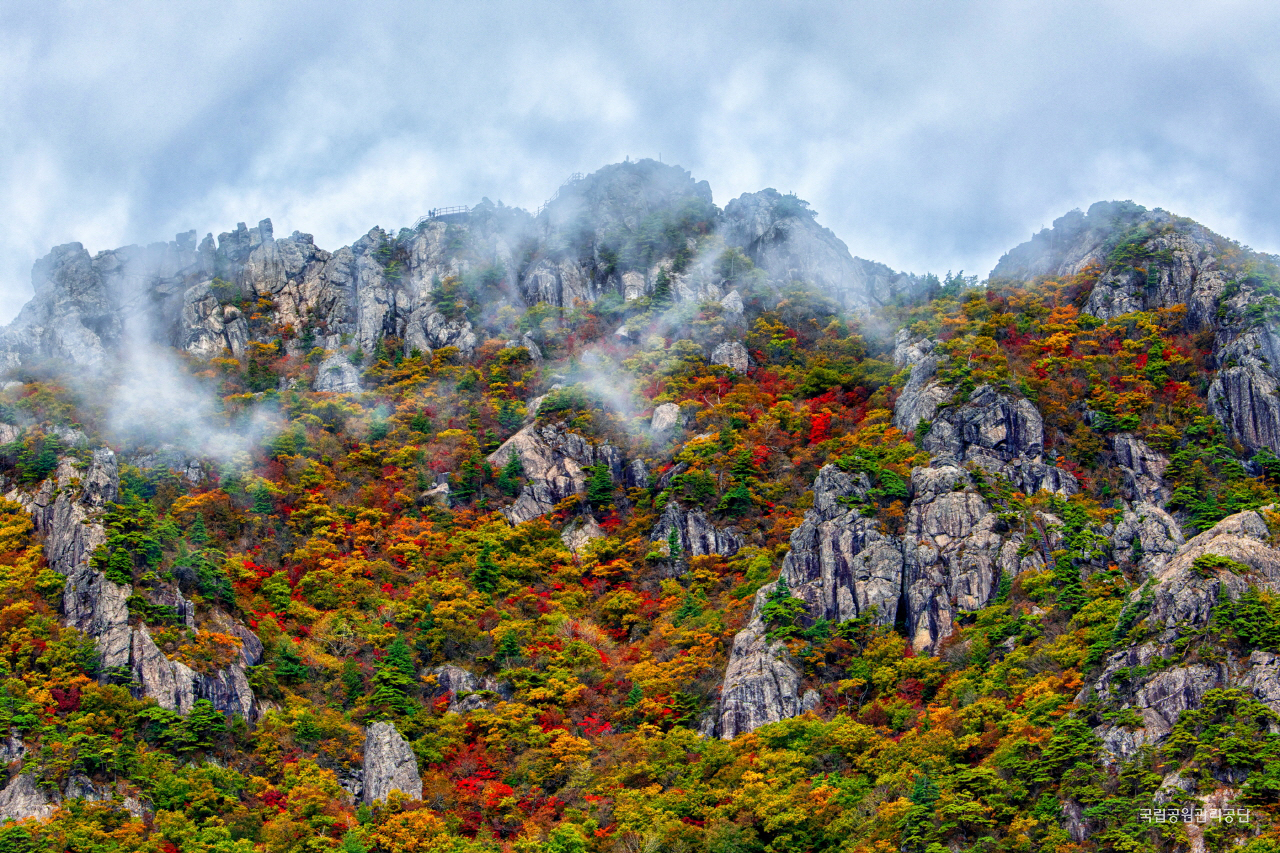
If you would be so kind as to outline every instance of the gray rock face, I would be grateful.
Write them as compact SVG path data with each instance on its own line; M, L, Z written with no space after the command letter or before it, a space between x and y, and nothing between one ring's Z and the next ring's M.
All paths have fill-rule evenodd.
M336 353L326 358L319 366L313 384L313 390L318 392L337 393L354 393L360 391L360 372L349 360L340 353Z
M367 727L364 748L362 801L367 804L386 801L392 791L400 791L413 800L420 800L422 796L422 784L415 756L409 744L391 722L376 722Z
M745 194L729 202L720 218L719 229L727 245L740 248L776 283L783 285L797 279L812 282L850 308L864 308L885 304L899 294L914 293L921 284L916 277L896 272L884 265L853 257L845 244L830 231L817 223L805 204L792 196L784 196L772 188Z
M934 424L924 442L924 447L936 456L960 460L973 457L976 453L1007 462L1019 456L1038 457L1043 449L1043 421L1034 406L1025 399L1016 399L999 392L988 384L975 389L965 403L944 413Z
M37 785L33 776L25 772L17 774L0 792L0 819L7 820L44 819L50 817L57 808L57 799L48 792Z
M428 671L436 680L435 696L447 696L450 701L447 713L463 713L492 707L493 702L486 695L509 701L513 695L510 685L498 682L491 678L479 679L469 672L457 666L445 665Z
M728 341L715 346L711 356L711 364L726 366L738 373L746 373L750 366L750 357L745 345L740 341Z
M1136 679L1126 676L1134 667L1150 667L1159 659L1177 659L1174 644L1182 635L1206 626L1223 595L1235 600L1251 585L1272 585L1280 580L1280 552L1269 545L1270 534L1260 513L1250 511L1231 516L1177 548L1176 553L1157 552L1149 561L1153 573L1146 591L1149 610L1138 614L1155 634L1151 640L1113 655L1105 661L1102 672L1077 699L1082 701L1089 692L1114 705L1135 710L1143 722L1131 728L1104 724L1097 731L1110 755L1124 759L1145 744L1155 743L1167 736L1181 711L1198 707L1206 691L1220 687L1241 687L1274 708L1280 708L1280 690L1276 688L1280 659L1267 652L1254 652L1243 667L1220 663L1195 663L1160 669ZM1194 560L1207 553L1229 557L1248 567L1247 577L1221 571L1205 578L1193 569ZM1142 529L1141 517L1155 521L1157 539L1164 536L1170 521L1160 518L1155 507L1140 504L1117 529L1126 524ZM1134 590L1125 606L1143 607L1143 590Z
M247 681L246 668L257 663L262 653L261 643L248 629L224 617L218 630L236 635L243 641L238 660L226 669L203 675L165 656L154 643L146 626L130 627L127 602L133 588L114 583L88 563L93 551L107 539L104 529L94 520L97 514L118 496L119 483L115 456L109 449L95 450L87 471L77 471L69 459L61 460L55 476L43 482L34 493L12 492L7 497L22 504L32 516L37 531L45 537L45 554L51 568L66 577L62 604L66 621L95 640L103 670L128 669L136 685L135 694L153 697L160 706L185 714L200 699L209 699L218 710L239 714L252 721L257 716L257 703ZM174 590L167 602L191 620L191 604ZM72 483L79 476L78 489Z
M620 451L607 444L593 445L580 435L564 431L555 425L540 425L535 422L521 429L486 458L495 466L504 465L512 453L518 456L528 479L514 503L503 512L513 524L522 523L551 511L558 502L575 495L585 495L586 483L585 465L608 464L614 484L627 484L628 466Z
M1185 540L1177 523L1171 516L1157 505L1140 502L1125 511L1112 536L1112 547L1117 555L1131 554L1135 553L1134 543L1138 542L1143 559L1139 565L1144 574L1153 574L1159 571L1184 544Z
M1086 266L1104 261L1107 241L1115 232L1158 219L1159 215L1127 202L1097 202L1086 213L1074 210L1054 221L1051 229L1044 229L1003 256L991 273L992 278L1030 279L1039 276L1070 276L1081 272Z
M935 352L935 343L929 339L914 339L906 329L899 332L895 340L894 363L899 368L910 368L909 377L894 406L893 425L905 433L915 431L922 421L931 424L939 407L952 397L951 388L933 380L941 360Z
M1117 463L1124 471L1126 487L1132 499L1151 504L1162 505L1172 494L1162 479L1169 460L1151 448L1144 442L1129 434L1120 434L1112 437L1112 447Z
M1265 447L1280 453L1280 383L1263 367L1252 365L1228 367L1218 371L1210 387L1208 398L1210 413L1224 425L1229 435L1251 448Z
M767 628L755 618L747 627L735 636L722 690L716 729L722 738L730 739L769 723L795 716L800 712L800 672L780 643L770 643L766 636ZM775 585L768 585L758 592L755 604L757 612Z
M1058 520L1044 515L1040 522L1050 535L1046 547L1024 549L1023 533L1010 530L980 493L966 465L1004 478L1028 494L1044 489L1068 496L1079 489L1070 473L1043 463L1044 422L1032 404L984 385L975 389L965 403L953 404L951 389L936 381L938 362L932 343L898 335L895 358L900 367L911 367L911 376L897 403L894 422L903 430L915 429L921 420L932 423L923 445L933 454L932 467L913 469L903 535L886 533L879 522L841 500L864 501L871 484L865 475L850 475L828 464L814 482L814 505L792 534L781 572L794 596L805 602L808 618L839 622L872 614L880 625L903 620L916 651L927 652L952 633L957 613L978 611L992 601L1002 576L1044 566ZM761 597L750 622L733 645L717 722L705 728L728 737L762 723L798 713L787 689L794 667L764 640L768 628L760 617ZM757 700L768 704L748 714L742 706ZM1149 536L1154 550L1161 547L1153 531Z
M1127 313L1182 306L1187 311L1183 325L1187 330L1213 329L1215 333L1213 359L1220 368L1209 390L1209 410L1224 426L1229 436L1250 448L1266 447L1280 453L1280 337L1267 317L1266 294L1238 263L1223 262L1222 239L1198 224L1178 219L1161 210L1148 211L1127 201L1093 204L1087 215L1075 210L1006 255L992 272L992 278L1031 278L1038 275L1071 276L1093 263L1100 273L1090 293L1085 312L1107 320ZM1137 240L1141 245L1141 259L1127 264L1122 257L1113 261L1112 250L1123 240Z
M566 547L576 554L588 544L607 535L591 515L587 515L569 522L562 531L561 538Z
M674 500L670 500L650 536L650 541L657 543L668 543L673 528L677 533L682 554L685 558L715 554L730 556L736 554L744 544L740 532L733 528L721 529L711 524L701 509L687 510Z
M670 437L681 424L681 410L678 404L666 403L655 406L650 425L650 431L656 440L662 440Z

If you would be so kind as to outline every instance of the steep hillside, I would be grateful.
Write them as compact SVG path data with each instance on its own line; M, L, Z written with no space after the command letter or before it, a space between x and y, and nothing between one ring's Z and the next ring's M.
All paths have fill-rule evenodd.
M853 256L801 200L766 189L715 207L709 186L677 168L642 160L571 179L536 215L486 202L328 252L301 233L276 240L271 225L90 256L78 243L56 248L33 269L34 299L0 336L9 378L0 393L0 584L0 716L7 727L0 850L292 851L797 851L1276 850L1280 722L1280 424L1277 263L1185 219L1114 201L1071 214L1004 257L988 280L901 274Z

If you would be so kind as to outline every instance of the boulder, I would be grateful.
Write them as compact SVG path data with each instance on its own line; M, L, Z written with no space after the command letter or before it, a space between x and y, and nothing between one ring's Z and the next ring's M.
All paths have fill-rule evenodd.
M366 731L363 762L363 787L361 799L366 805L386 801L393 790L406 794L410 800L420 800L422 796L422 783L416 759L412 749L393 723L382 721L371 724Z
M360 391L360 371L341 353L336 353L327 357L319 366L312 387L314 391L330 393L354 393Z
M726 366L738 373L746 373L750 365L750 359L746 346L740 341L727 341L716 346L712 352L711 364Z
M653 413L649 430L656 440L662 440L668 438L681 426L682 418L680 406L673 403L664 403L655 407Z
M614 484L626 483L628 466L623 456L616 448L606 444L594 445L582 436L565 430L554 424L541 425L535 422L523 427L486 458L491 464L501 468L513 453L518 456L527 480L515 502L503 512L511 523L518 524L548 513L561 501L576 495L585 495L586 486L585 466L599 464L608 465Z

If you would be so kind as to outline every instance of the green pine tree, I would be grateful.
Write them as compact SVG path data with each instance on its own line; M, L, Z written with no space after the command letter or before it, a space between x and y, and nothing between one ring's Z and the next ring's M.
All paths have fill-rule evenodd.
M473 586L478 590L490 595L496 592L500 578L499 568L492 558L492 543L485 542L477 559L477 565L470 577Z
M354 704L364 692L364 678L359 664L356 660L349 658L344 661L341 676L346 704Z
M586 498L589 505L597 511L602 509L613 502L613 483L608 464L598 464L590 467L590 474L587 484Z
M283 683L298 684L303 682L309 677L309 670L293 647L293 643L288 640L283 640L277 650L277 659L274 667L275 675Z
M499 657L505 660L521 656L521 647L514 631L508 631L502 637L496 650Z
M209 535L204 518L203 514L197 514L187 534L187 537L191 543L199 547L203 547L209 541Z
M411 652L403 637L398 635L388 648L386 660L390 665L394 666L408 678L412 680L416 678L416 668L413 662Z
M717 510L730 516L739 518L747 514L755 505L750 491L745 481L740 480L725 493L717 507Z
M371 698L372 703L392 713L405 714L412 712L413 704L409 696L416 683L416 679L411 672L406 674L403 659L393 654L389 647L387 656L379 663L373 678L373 694Z
M274 505L270 491L263 484L259 484L253 491L253 504L252 511L256 514L270 514L274 509Z
M665 269L661 269L655 279L655 284L650 303L656 308L662 310L671 306L674 300L670 276Z
M107 579L119 584L131 584L133 580L133 560L130 554L123 548L117 548L110 555L104 573Z

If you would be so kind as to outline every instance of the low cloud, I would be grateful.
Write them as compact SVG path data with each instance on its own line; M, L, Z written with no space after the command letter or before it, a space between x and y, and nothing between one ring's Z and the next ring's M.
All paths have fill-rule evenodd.
M1280 46L1272 38L1280 12L1272 4L1098 3L895 4L891 7L777 2L712 6L652 2L602 15L591 4L414 4L378 8L332 2L293 7L223 3L30 6L0 18L0 103L7 117L0 135L0 319L10 319L30 293L30 264L55 244L80 240L91 251L167 239L179 231L217 232L270 216L278 232L306 231L331 250L378 226L395 229L435 206L476 203L483 196L535 209L568 174L624 159L660 156L711 182L718 204L768 185L804 196L855 254L915 272L961 269L986 274L1001 253L1071 208L1106 198L1127 198L1176 211L1263 250L1280 248L1280 167L1271 152L1280 122Z

